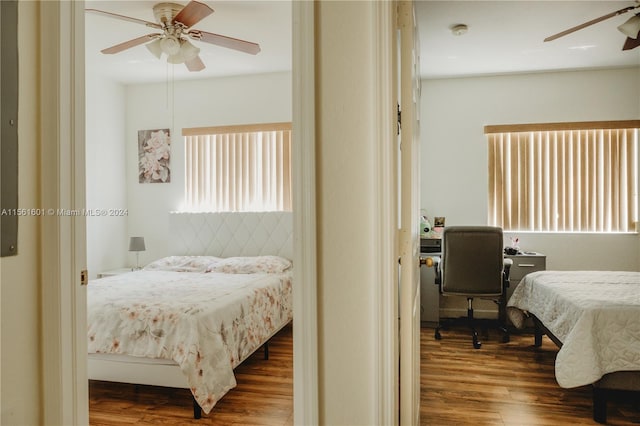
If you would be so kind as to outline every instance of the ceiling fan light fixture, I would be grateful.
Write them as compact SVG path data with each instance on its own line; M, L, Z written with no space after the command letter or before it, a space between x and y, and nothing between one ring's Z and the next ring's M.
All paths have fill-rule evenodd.
M162 55L163 51L161 45L161 39L157 39L145 45L148 50L158 59L160 59Z
M179 54L181 45L177 37L170 35L160 40L160 45L163 52L169 56Z
M640 15L634 15L621 25L616 28L625 35L630 38L636 39L640 33Z
M201 49L191 44L188 40L184 39L181 43L180 53L184 59L184 61L188 61L194 58L199 55Z
M167 62L173 64L181 64L185 62L185 58L184 57L180 51L178 51L178 53L171 55L170 54L167 58Z
M156 4L152 9L157 22L152 22L115 13L94 9L84 9L88 12L96 13L108 17L140 24L161 31L160 33L147 34L115 45L100 51L105 54L115 54L140 45L145 44L148 50L158 59L162 59L163 54L167 54L167 62L173 64L180 64L184 63L190 72L199 71L206 68L199 55L200 49L189 42L186 37L214 45L247 53L254 55L260 52L260 46L256 43L194 29L192 27L213 12L212 8L200 1L192 0L186 5L176 3L164 2Z

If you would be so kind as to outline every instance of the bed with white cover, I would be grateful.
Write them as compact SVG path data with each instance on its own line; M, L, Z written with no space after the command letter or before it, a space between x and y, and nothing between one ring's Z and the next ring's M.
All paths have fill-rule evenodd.
M90 379L191 389L194 397L194 415L199 418L200 406L207 414L222 396L236 385L233 369L264 344L292 319L292 213L280 212L260 213L171 213L171 239L175 244L172 255L149 264L143 270L90 281L87 298L89 370Z
M599 422L606 422L606 390L640 390L640 272L606 271L540 271L526 275L519 284L507 304L507 313L512 323L518 328L522 327L527 316L533 317L536 328L536 346L540 346L543 333L547 334L560 348L556 357L555 368L556 380L561 387L571 388L590 384L594 384L594 419Z

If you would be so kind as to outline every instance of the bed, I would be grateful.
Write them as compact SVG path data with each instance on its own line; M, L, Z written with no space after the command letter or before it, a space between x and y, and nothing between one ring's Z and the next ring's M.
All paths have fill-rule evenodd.
M170 218L170 231L174 254L151 263L142 270L90 281L87 298L89 359L89 379L190 389L194 398L194 417L199 418L202 410L208 414L219 399L236 385L233 369L264 344L292 319L292 213L280 212L260 213L171 213Z
M555 365L556 380L561 387L570 388L592 384L594 391L593 416L596 421L603 424L606 420L606 399L612 391L640 391L640 273L616 271L540 271L526 275L515 290L507 304L507 316L517 328L523 327L525 318L531 316L534 322L536 347L541 345L542 334L547 334L559 347Z

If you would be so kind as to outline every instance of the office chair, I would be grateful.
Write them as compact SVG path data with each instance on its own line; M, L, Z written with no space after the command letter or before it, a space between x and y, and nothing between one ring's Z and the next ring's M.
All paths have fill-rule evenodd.
M445 296L466 296L468 305L467 314L467 321L472 333L473 343L474 348L479 349L481 346L475 326L475 320L473 316L473 298L492 299L498 306L498 314L499 328L503 333L503 342L509 342L509 335L506 325L506 290L509 285L509 272L512 261L503 257L503 234L501 228L485 226L453 226L444 228L442 236L442 255L440 259L435 259L436 284L440 285L440 293ZM439 323L435 331L435 338L440 341L442 325Z

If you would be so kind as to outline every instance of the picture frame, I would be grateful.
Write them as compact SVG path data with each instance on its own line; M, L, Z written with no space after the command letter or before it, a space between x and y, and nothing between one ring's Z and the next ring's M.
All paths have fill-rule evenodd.
M171 180L170 157L170 129L153 129L151 130L142 130L138 131L138 169L139 183L169 183Z

